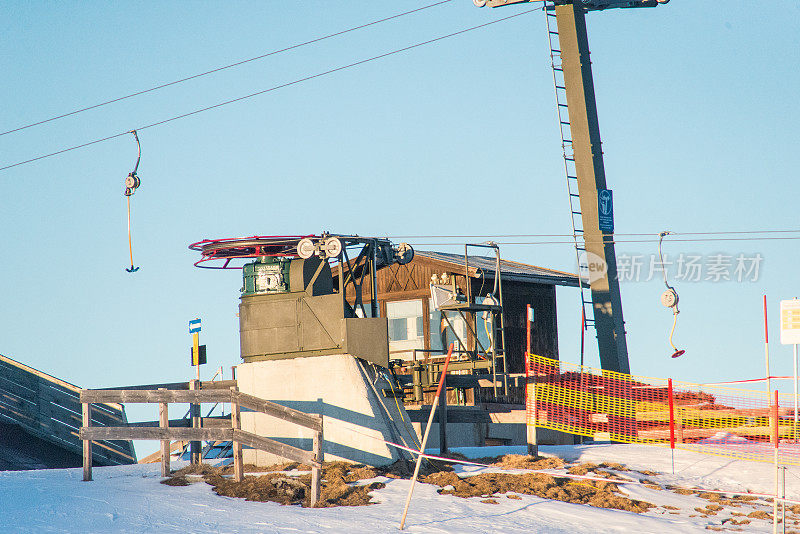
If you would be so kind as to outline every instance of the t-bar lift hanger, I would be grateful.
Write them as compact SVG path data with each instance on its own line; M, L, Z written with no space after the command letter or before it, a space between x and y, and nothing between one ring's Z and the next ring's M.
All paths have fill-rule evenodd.
M667 235L673 234L673 232L667 231L663 231L659 233L658 252L665 284L668 289L661 294L661 301L664 306L672 309L674 318L672 328L669 337L669 342L674 352L671 357L676 358L684 354L686 350L679 350L673 342L673 337L677 322L677 317L679 313L678 305L679 299L677 291L673 287L668 284L666 270L661 249L663 239Z
M130 199L140 185L140 180L136 173L138 168L141 157L141 147L136 129L129 132L132 133L136 141L138 150L137 160L133 171L129 173L124 182L125 188L124 194L127 200L127 212L128 234L131 267L126 269L127 272L132 273L138 271L140 267L134 267L132 249L131 224L131 206Z

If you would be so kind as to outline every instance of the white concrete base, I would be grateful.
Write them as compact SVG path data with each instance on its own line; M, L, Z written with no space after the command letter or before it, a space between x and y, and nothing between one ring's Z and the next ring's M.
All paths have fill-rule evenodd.
M411 425L401 402L397 404L393 398L383 396L381 386L387 382L376 373L376 368L347 354L244 363L237 367L236 376L240 391L308 413L323 415L324 461L344 460L373 466L388 465L402 458L412 458L408 453L387 445L383 440L415 448L415 442L410 432ZM309 430L264 414L242 411L242 429L263 436L307 450L312 448L312 435ZM287 460L262 451L244 449L244 462L261 466L284 462Z

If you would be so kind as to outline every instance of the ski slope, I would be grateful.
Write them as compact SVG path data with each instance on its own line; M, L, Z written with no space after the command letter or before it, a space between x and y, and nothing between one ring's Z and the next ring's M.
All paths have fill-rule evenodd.
M387 486L372 493L377 504L369 506L310 509L217 496L204 481L180 488L160 484L159 464L94 468L94 482L81 482L81 469L0 472L0 528L3 532L70 533L99 532L217 533L222 532L255 533L355 533L396 532L410 481L379 477ZM680 512L658 508L644 514L597 508L522 495L520 499L496 498L499 504L483 504L480 498L465 499L437 493L435 485L417 484L405 531L413 533L515 532L562 533L669 533L708 532L707 527L726 528L721 521L730 515L720 514L710 517L691 517L694 508L710 502L696 496L656 490L637 485L621 485L630 497L661 505L675 506ZM632 469L657 471L661 475L647 478L666 484L733 491L772 492L773 466L676 450L675 475L671 474L670 449L635 445L598 445L541 447L542 454L559 456L569 461L622 463ZM457 450L473 458L511 453L525 454L521 447L489 447ZM800 468L787 469L787 497L800 500ZM747 532L772 532L771 520L755 519L742 528ZM463 477L486 471L485 467L465 466L458 468ZM771 507L763 503L759 508L771 512ZM789 520L788 528L800 529Z

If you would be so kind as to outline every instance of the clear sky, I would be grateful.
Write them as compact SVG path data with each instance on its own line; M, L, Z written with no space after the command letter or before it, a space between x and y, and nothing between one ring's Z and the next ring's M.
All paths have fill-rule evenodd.
M0 297L0 353L87 388L189 379L187 320L201 316L210 363L202 372L239 363L237 309L241 273L199 270L188 244L203 238L331 232L384 236L443 235L567 234L570 227L543 12L537 12L157 127L142 130L141 187L133 198L134 261L142 270L129 275L123 180L135 163L136 144L130 135L0 172ZM659 8L590 13L588 26L608 184L614 191L616 226L619 233L708 232L799 228L800 4L795 0L745 1L675 0ZM0 2L0 127L3 131L425 5L432 2ZM791 374L791 348L778 345L777 301L800 295L798 240L759 241L667 242L664 250L672 256L699 256L706 266L711 255L763 257L756 281L673 281L682 301L675 342L688 352L680 360L671 360L667 337L673 316L659 302L662 280L624 282L622 290L632 372L699 382L764 376L761 294L769 295L774 373ZM477 9L469 0L456 0L427 10L152 93L0 137L0 167L115 134L519 12L535 5ZM501 245L505 258L574 272L574 252L569 245ZM573 288L558 291L561 358L576 362L579 333L579 300ZM618 244L618 255L643 257L645 279L656 242ZM426 244L442 239L410 239L419 249L463 250ZM598 363L594 348L586 363Z

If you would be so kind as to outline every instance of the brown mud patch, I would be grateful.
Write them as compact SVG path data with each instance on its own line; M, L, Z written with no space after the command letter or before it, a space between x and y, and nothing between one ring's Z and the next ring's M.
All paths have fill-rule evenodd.
M454 473L440 472L421 478L422 482L437 485L441 488L438 493L458 496L463 498L474 497L486 498L505 493L526 494L559 501L588 505L603 508L608 508L631 511L638 513L646 512L653 504L628 498L620 495L614 483L587 481L576 482L566 479L558 479L546 474L536 473L516 474L494 473L485 473L462 478Z
M620 480L626 480L612 472L608 469L619 471L627 471L628 470L619 464L612 464L602 463L598 465L591 463L585 463L572 466L566 472L573 475L594 475L599 477Z
M512 499L520 499L519 494L533 495L544 498L599 507L631 511L639 513L647 511L653 504L628 498L620 494L617 485L609 482L573 480L537 473L487 473L461 478L453 472L451 464L441 461L427 461L422 464L419 478L420 482L434 484L440 487L439 493L467 497L480 497L488 504L496 504L498 496L503 494ZM161 483L176 486L182 486L201 480L211 485L216 493L223 496L242 498L247 500L309 506L311 477L310 466L292 462L261 467L245 465L245 473L264 473L246 477L241 483L230 479L234 467L215 468L207 465L189 466L175 472ZM366 484L358 482L379 477L410 479L414 471L415 463L410 461L399 461L389 466L377 468L343 462L325 463L322 468L320 498L317 507L356 506L374 504L369 493L386 485L376 481ZM475 461L502 468L539 470L564 468L566 464L559 458L507 455L500 457L482 458ZM607 470L628 471L621 464L578 464L570 467L569 472L576 474L593 474L608 478L619 478ZM305 472L296 477L285 473L293 471Z
M310 466L294 463L286 463L263 467L247 466L246 472L257 473L267 473L259 476L248 476L240 483L224 476L232 473L232 467L217 468L203 464L199 466L189 466L175 472L161 483L174 486L185 486L192 482L186 475L202 475L201 479L213 487L214 492L222 496L241 498L252 501L267 502L275 502L286 505L297 504L306 507L310 506L310 495L311 475L287 476L280 473L295 470L305 471L310 470ZM383 475L385 471L361 465L342 462L333 462L322 465L320 497L317 507L349 506L359 506L373 504L369 495L371 491L385 487L383 483L356 484L358 481ZM404 471L407 466L400 466L399 470Z
M563 460L557 457L530 456L511 454L493 457L485 457L474 459L470 459L458 453L450 453L447 457L457 460L471 461L477 463L509 469L529 469L533 470L556 469L562 468L565 464Z

